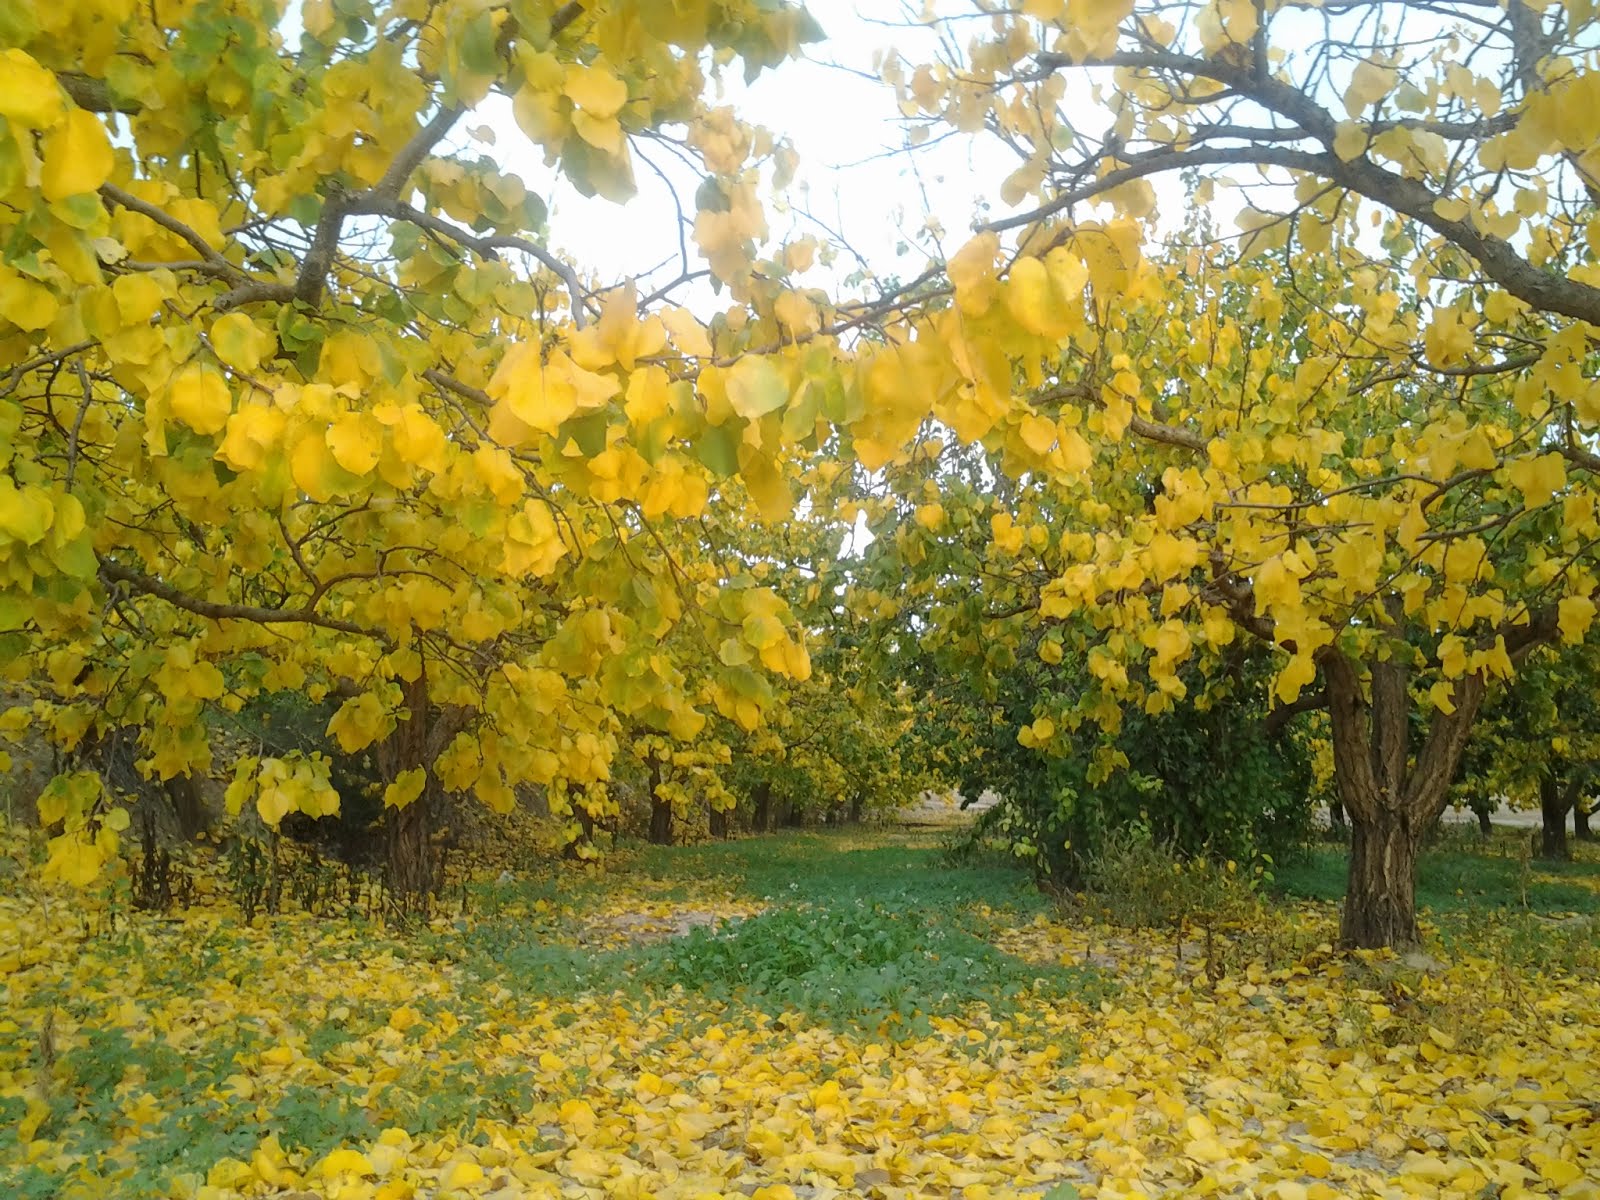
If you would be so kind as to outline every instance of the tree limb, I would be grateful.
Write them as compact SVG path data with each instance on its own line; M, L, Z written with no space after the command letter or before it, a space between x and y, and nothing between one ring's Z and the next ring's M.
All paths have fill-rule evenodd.
M139 592L164 600L185 611L210 620L238 620L262 624L305 624L375 639L387 644L389 639L381 632L307 609L277 609L250 605L219 603L192 596L155 577L122 565L106 555L99 554L99 575L105 582L125 584Z
M1127 181L1195 166L1231 165L1275 166L1310 173L1420 222L1475 259L1488 277L1538 311L1556 313L1600 326L1600 288L1543 270L1523 258L1507 240L1480 231L1469 221L1441 217L1434 207L1445 198L1421 181L1389 171L1362 154L1345 161L1332 152L1339 124L1331 114L1295 86L1222 61L1162 52L1120 52L1075 63L1059 54L1036 54L1035 61L1048 72L1070 67L1118 67L1186 75L1216 81L1294 123L1326 148L1321 152L1282 146L1257 145L1152 151L1027 213L985 226L997 231L1034 223Z

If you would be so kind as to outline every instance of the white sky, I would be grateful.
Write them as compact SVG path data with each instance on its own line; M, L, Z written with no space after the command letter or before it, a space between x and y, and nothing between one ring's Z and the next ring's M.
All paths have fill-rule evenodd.
M952 254L968 237L979 197L992 196L1017 161L990 137L965 137L903 155L905 133L892 88L874 78L874 53L894 45L913 63L933 61L934 35L926 28L894 28L883 23L903 19L898 0L808 0L807 6L828 38L806 48L807 60L784 62L745 87L740 63L728 71L718 101L731 104L742 119L791 140L802 164L788 195L794 206L786 212L768 203L773 245L812 233L824 244L832 238L799 210L804 209L850 243L880 276L913 277L929 262L916 246L929 211L945 229L945 250ZM636 198L624 205L583 197L563 182L548 192L552 174L509 117L509 105L490 101L478 110L497 131L495 156L549 202L552 249L572 259L584 275L605 283L617 282L672 257L654 278L663 283L678 273L676 214L666 183L638 157L645 153L670 176L691 221L700 177L656 145L635 141ZM804 282L822 287L848 275L860 265L844 253L831 272L819 265ZM677 293L700 312L722 306L706 286Z

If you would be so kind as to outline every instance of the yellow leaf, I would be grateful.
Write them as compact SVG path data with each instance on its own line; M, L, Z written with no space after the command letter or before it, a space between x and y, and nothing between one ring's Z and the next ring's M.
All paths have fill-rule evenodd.
M769 356L744 356L724 373L727 399L735 413L749 421L778 409L788 401L790 390L785 374Z
M297 807L293 795L287 788L275 784L270 786L263 786L257 796L257 810L261 820L271 828L276 828L283 818Z
M317 1167L317 1172L323 1179L332 1179L343 1174L366 1175L375 1173L373 1164L363 1153L348 1149L339 1149L328 1154Z
M39 488L29 486L18 489L9 476L0 476L0 540L0 546L7 540L30 546L43 542L55 519L55 507L49 495Z
M60 119L64 109L60 88L53 74L20 49L10 48L0 53L0 116L29 129L47 129Z
M1347 121L1338 123L1332 148L1336 156L1342 161L1349 162L1362 155L1366 150L1368 138L1366 128L1354 122Z
M55 318L59 310L59 304L55 296L47 287L0 264L0 316L20 329L30 332L46 328Z
M421 795L426 783L427 771L422 766L399 772L396 779L385 788L383 798L384 807L400 810L406 808Z
M458 1161L449 1165L440 1176L440 1185L446 1188L464 1188L482 1181L484 1177L484 1171L476 1162Z
M290 471L295 484L311 499L321 503L331 499L337 492L340 481L340 469L327 444L325 431L312 427L304 431L290 452Z
M1352 75L1352 82L1344 97L1346 110L1352 119L1358 118L1365 109L1388 96L1398 83L1398 72L1365 59L1357 65Z
M951 258L947 266L947 273L955 290L957 302L963 312L975 316L980 315L990 307L996 295L995 261L1000 245L998 235L988 232L976 236Z
M369 413L347 413L337 419L327 431L326 441L334 459L342 469L356 476L365 475L377 465L382 452L383 430L377 420Z
M583 140L592 146L614 157L622 155L625 145L623 131L615 118L598 118L580 109L572 114L573 126Z
M264 358L275 351L278 342L275 334L259 326L241 311L225 315L212 324L210 338L213 349L222 362L238 371L253 372ZM126 277L117 281L118 286L127 281Z
M223 431L232 412L232 398L227 381L215 368L199 363L189 363L174 376L170 386L169 403L171 413L197 433L208 435Z
M1055 422L1043 417L1030 413L1023 417L1019 431L1024 444L1033 452L1041 456L1048 454L1057 441L1058 428Z
M1582 642L1596 615L1597 607L1594 601L1586 596L1569 596L1561 599L1558 605L1558 624L1562 639L1566 644L1575 645Z
M41 176L41 188L47 200L55 201L76 195L95 192L109 177L114 166L112 148L104 127L93 114L74 108L66 114L65 120L51 129L43 138L43 166Z
M607 68L594 66L574 66L568 68L563 88L564 94L589 115L596 118L613 118L627 102L628 92L626 84Z
M1536 457L1519 459L1509 464L1507 468L1507 479L1523 494L1525 505L1531 509L1543 505L1566 484L1565 461L1559 452L1550 452Z

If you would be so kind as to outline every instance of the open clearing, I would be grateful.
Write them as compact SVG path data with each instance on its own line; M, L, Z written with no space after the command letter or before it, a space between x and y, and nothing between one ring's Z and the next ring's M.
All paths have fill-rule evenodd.
M1419 970L1380 955L1334 956L1335 909L1315 900L1265 907L1252 927L1185 935L1110 929L1040 898L1017 873L995 865L951 865L926 833L795 834L687 849L634 851L591 873L477 886L464 905L401 937L362 920L285 916L247 928L219 901L175 921L92 913L24 886L6 888L0 952L0 1104L13 1135L0 1143L5 1194L23 1197L650 1197L677 1198L1117 1196L1594 1196L1600 1172L1600 994L1592 925L1569 914L1525 912L1506 894L1476 896L1477 916L1438 912L1437 961ZM1536 877L1580 916L1600 905L1593 851L1554 882ZM1463 844L1423 864L1424 888L1470 859L1489 865L1503 845L1475 853ZM1322 862L1285 873L1291 886L1314 892Z

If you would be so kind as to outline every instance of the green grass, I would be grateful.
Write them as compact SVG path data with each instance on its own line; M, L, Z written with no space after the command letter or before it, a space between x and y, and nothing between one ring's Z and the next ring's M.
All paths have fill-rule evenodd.
M900 901L923 907L967 907L983 905L999 911L1032 914L1048 905L1024 872L1008 865L952 865L938 841L926 835L880 835L868 846L861 832L845 830L837 832L800 832L677 848L643 847L637 851L631 868L659 880L721 881L751 900L822 904L850 903L857 900Z
M1476 833L1450 831L1433 847L1425 850L1419 862L1417 896L1418 907L1440 914L1490 910L1512 910L1546 914L1600 912L1600 847L1573 844L1575 860L1560 864L1526 856L1531 830L1499 830L1492 838L1480 841ZM1338 902L1344 896L1348 855L1344 847L1316 847L1301 860L1280 865L1276 873L1277 887L1285 896Z
M1105 987L1095 972L1034 965L995 949L985 934L1046 908L1049 903L1020 870L1003 866L953 865L933 840L910 837L864 844L860 834L809 832L678 848L634 847L618 870L650 880L653 899L689 899L708 883L767 906L759 916L666 941L601 951L553 945L546 933L517 920L481 921L439 948L477 976L505 984L523 996L607 993L646 1004L678 989L775 1017L792 1012L829 1025L895 1036L923 1033L935 1018L957 1016L981 1004L996 1016L1011 1013L1024 996L1097 995ZM580 900L596 884L573 878L563 898Z

